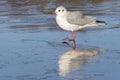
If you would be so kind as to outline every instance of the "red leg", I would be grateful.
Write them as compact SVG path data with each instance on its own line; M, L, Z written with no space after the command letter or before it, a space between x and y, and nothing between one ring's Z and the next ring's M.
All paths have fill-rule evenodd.
M66 37L62 40L69 40L69 38L71 35L71 34L70 32L67 36L68 37Z
M67 40L71 41L75 40L76 36L76 32L74 31L72 32L68 35L68 36L63 39L63 40Z
M74 31L70 33L72 34L70 39L69 37L70 42L71 41L75 41L76 36L76 32L75 33Z
M73 48L71 49L76 49L76 39L75 41L76 36L76 32L72 32L65 38L63 39L66 40L73 41L73 46L71 45L67 42L62 42L64 43L69 47Z

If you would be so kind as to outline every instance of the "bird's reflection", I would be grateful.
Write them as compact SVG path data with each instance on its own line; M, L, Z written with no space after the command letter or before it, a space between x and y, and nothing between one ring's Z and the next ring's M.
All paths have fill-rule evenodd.
M86 63L87 63L88 60L93 60L95 56L99 53L100 53L100 50L94 49L83 49L81 50L70 50L63 53L60 57L58 61L59 67L59 75L63 77L64 77L72 70L76 70L81 68L81 66L82 66Z

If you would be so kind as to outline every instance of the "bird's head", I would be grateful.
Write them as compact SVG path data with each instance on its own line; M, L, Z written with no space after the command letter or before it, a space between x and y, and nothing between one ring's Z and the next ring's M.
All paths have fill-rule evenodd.
M65 7L61 6L60 6L58 7L57 7L54 13L55 14L56 14L60 16L64 16L65 15L67 11Z

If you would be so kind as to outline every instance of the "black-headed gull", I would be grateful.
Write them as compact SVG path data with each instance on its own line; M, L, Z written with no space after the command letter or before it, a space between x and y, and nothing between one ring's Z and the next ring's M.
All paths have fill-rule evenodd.
M96 26L103 25L106 23L103 21L97 21L96 19L89 16L87 16L83 15L80 11L66 11L68 10L64 7L62 6L59 6L59 8L58 6L54 12L54 14L57 14L56 19L57 24L63 29L71 32L71 34L69 34L66 38L65 36L64 40L73 40L71 41L75 42L76 32L77 31L83 28L91 26Z

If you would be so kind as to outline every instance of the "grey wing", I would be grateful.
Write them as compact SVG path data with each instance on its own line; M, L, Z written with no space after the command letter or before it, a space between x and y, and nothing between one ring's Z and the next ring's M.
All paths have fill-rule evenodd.
M95 19L91 17L85 16L78 11L74 11L76 12L69 12L67 13L67 17L66 17L68 22L71 24L73 24L81 26L86 25L90 23L92 23L96 21Z

